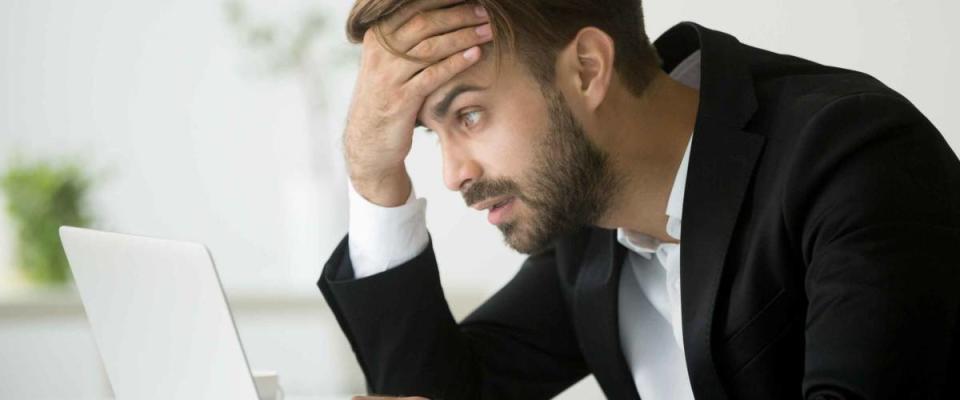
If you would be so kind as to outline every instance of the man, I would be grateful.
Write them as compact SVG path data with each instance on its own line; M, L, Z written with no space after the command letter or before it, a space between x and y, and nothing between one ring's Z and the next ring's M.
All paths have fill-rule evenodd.
M357 355L371 393L446 399L550 398L592 372L609 399L895 399L960 398L960 259L953 250L960 247L960 163L937 130L903 97L867 75L749 47L730 36L689 22L676 25L651 45L645 34L637 0L552 0L360 0L352 12L347 32L363 46L363 59L344 140L351 181L350 232L328 261L318 284ZM501 230L508 245L530 255L513 280L458 325L444 299L424 218L424 203L414 195L404 164L416 125L426 126L440 138L445 183Z

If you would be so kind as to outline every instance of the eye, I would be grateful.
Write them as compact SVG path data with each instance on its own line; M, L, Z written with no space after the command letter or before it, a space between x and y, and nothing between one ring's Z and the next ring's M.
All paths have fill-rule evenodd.
M459 115L460 122L463 126L467 128L471 128L478 124L482 113L478 110L473 110L471 111L464 112Z

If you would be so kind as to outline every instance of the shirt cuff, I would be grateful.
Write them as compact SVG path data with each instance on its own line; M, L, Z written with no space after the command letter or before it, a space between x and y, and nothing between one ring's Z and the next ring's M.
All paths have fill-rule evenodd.
M349 237L348 242L350 259L356 280L379 273L408 262L424 251L429 243L429 238L425 218L426 200L417 198L412 188L406 204L396 207L382 207L369 201L357 193L352 183L348 182L349 192Z

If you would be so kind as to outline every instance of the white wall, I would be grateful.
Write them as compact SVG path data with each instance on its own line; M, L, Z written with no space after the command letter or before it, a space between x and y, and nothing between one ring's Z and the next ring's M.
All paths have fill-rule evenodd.
M4 166L15 149L29 156L81 156L108 176L95 197L103 227L135 233L201 241L211 246L228 291L262 288L310 293L322 262L344 230L343 183L335 148L353 80L350 72L320 71L323 87L305 87L303 76L267 77L257 73L256 63L225 24L220 1L0 0L0 166ZM960 14L958 3L944 0L767 1L647 0L645 6L649 34L654 38L680 20L690 20L731 33L747 44L870 73L906 95L935 123L955 150L960 148L960 119L954 115L950 95L960 92L960 59L953 38L960 37L960 30L952 20ZM508 280L523 258L503 247L499 233L485 223L482 215L464 208L461 198L442 186L439 150L430 138L418 135L409 164L418 193L429 199L428 218L444 280L457 303L457 293L489 293ZM284 21L301 9L326 6L337 21L330 40L340 41L342 17L350 2L342 0L250 1L264 18ZM0 280L9 275L11 232L0 216ZM307 101L318 91L330 105L326 114L313 118ZM327 158L310 159L316 147L326 148ZM329 53L317 54L320 64ZM583 393L596 393L588 384Z
M77 157L89 162L105 179L94 196L102 227L129 232L201 241L209 245L221 266L226 286L283 286L302 282L308 291L323 259L345 226L340 210L321 210L322 205L343 187L335 182L311 182L309 129L305 91L296 77L269 78L255 72L253 59L238 45L239 39L226 26L221 2L164 1L4 1L0 5L0 57L3 61L0 84L0 163L15 151L30 157ZM304 243L304 234L313 241ZM329 214L330 221L319 220Z
M941 130L954 151L960 150L960 119L956 116L954 95L960 91L960 77L956 72L960 62L960 53L955 38L960 37L960 30L955 21L960 14L960 2L945 0L843 0L839 1L821 0L796 1L778 0L683 1L648 0L643 3L647 14L648 33L655 37L679 21L686 20L697 22L707 27L731 33L744 43L781 53L795 55L825 64L863 71L872 75L906 96Z

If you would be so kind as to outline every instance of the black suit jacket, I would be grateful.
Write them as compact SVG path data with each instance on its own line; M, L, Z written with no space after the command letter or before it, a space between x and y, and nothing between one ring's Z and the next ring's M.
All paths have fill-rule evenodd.
M655 42L667 72L698 48L702 50L701 100L690 155L682 220L681 275L685 356L694 393L698 399L960 399L960 163L935 127L902 96L867 75L745 46L729 35L684 22L665 33ZM330 258L318 284L349 340L373 393L419 395L440 399L531 399L551 397L592 372L609 399L639 399L618 338L617 279L626 252L610 230L586 227L555 242L551 249L529 257L511 282L459 324L451 316L442 291L432 247L409 262L380 274L355 281L345 239Z

